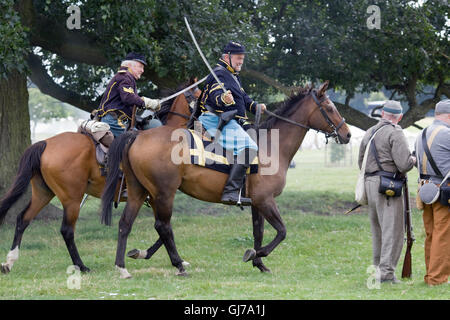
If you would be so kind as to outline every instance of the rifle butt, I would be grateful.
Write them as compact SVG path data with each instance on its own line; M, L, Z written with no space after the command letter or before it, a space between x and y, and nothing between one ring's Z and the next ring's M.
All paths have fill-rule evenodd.
M405 254L402 271L402 278L411 278L412 272L412 263L411 254L410 250L407 250L407 251Z

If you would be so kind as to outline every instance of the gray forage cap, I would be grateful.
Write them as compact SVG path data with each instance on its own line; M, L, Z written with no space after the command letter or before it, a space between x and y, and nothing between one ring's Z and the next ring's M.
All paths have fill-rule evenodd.
M402 106L401 106L400 102L392 100L387 100L383 106L383 110L386 112L393 114L402 114L403 112Z
M435 113L445 114L449 114L450 112L450 99L446 99L437 103L435 107Z

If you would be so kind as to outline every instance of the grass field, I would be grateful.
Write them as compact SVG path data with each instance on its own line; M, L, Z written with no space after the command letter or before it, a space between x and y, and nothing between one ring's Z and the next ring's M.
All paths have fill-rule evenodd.
M182 258L190 263L188 277L177 277L166 252L163 248L149 260L126 260L128 270L134 277L123 281L114 267L118 222L123 204L116 210L113 217L113 228L99 224L99 199L89 199L81 212L76 231L76 240L81 257L92 272L81 275L80 289L68 289L67 280L71 275L66 272L71 263L65 244L59 232L61 221L36 221L25 231L19 258L9 275L0 275L0 299L244 299L279 299L283 300L310 299L450 299L449 285L430 288L424 284L424 232L420 213L415 208L412 215L416 241L413 247L413 278L398 285L382 284L380 289L368 289L367 282L370 275L366 272L371 262L371 241L370 226L365 210L347 216L342 214L352 206L354 186L358 172L355 161L352 167L323 167L323 154L317 151L300 151L295 158L297 166L289 171L286 189L278 199L278 204L287 227L287 237L265 261L273 273L263 274L241 260L245 250L253 246L250 209L245 210L201 202L190 198L181 193L176 196L172 223L178 250ZM127 249L146 249L158 238L153 226L154 220L150 209L144 207L137 218L129 238ZM0 260L4 262L13 238L14 226L5 224L0 230ZM409 176L411 194L415 197L415 182L418 174L414 170ZM265 244L275 236L274 230L266 223ZM400 278L403 254L396 274Z

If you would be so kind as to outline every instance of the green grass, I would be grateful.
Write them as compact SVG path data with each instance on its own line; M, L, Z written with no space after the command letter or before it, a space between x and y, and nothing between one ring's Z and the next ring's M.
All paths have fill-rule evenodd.
M9 275L0 275L0 299L7 299L271 299L449 299L450 293L448 285L430 288L424 284L424 232L420 213L413 209L413 222L416 241L413 247L413 278L398 285L382 284L380 289L368 289L366 283L369 276L366 271L371 262L371 238L369 222L364 210L347 216L342 213L352 206L354 185L358 173L356 166L339 168L323 167L323 156L314 151L301 151L296 156L297 168L290 169L285 191L278 199L278 204L287 228L287 238L264 261L273 273L263 274L241 259L245 250L253 246L250 210L200 202L180 193L176 196L172 223L178 250L182 258L190 263L188 277L177 277L164 247L149 260L126 260L128 270L134 277L123 281L114 267L118 222L123 204L113 214L113 227L105 227L99 223L99 200L89 199L82 211L77 225L76 238L79 251L86 265L92 269L90 273L81 275L81 289L68 289L66 269L72 264L59 230L61 221L34 221L24 234L20 256ZM146 249L158 238L153 226L154 220L150 209L144 207L137 218L128 240L127 251L133 248ZM4 262L13 238L14 226L5 224L0 230L0 261ZM266 223L264 245L274 238L275 231ZM414 182L417 176L416 172L410 172L410 191L415 194ZM403 254L396 274L400 277Z

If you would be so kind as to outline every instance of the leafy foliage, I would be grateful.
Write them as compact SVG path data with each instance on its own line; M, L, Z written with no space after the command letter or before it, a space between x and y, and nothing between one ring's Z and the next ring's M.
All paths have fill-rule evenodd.
M63 21L69 16L66 12L69 2L79 5L81 13L81 31L97 40L107 57L108 63L104 66L93 66L76 63L42 50L42 59L46 61L49 72L65 87L74 89L81 94L96 96L97 92L117 69L120 62L129 51L140 52L147 56L148 68L155 70L159 78L174 78L177 82L187 78L193 74L208 73L190 39L182 17L187 16L206 56L213 62L217 60L225 43L230 39L239 39L253 44L258 37L251 36L251 25L248 13L230 14L221 0L205 1L180 1L172 0L164 1L146 0L121 2L117 1L91 1L85 0L54 3L50 5L41 0L36 9L47 14L58 20ZM142 79L140 86L142 90L152 89L151 79Z
M21 72L26 71L26 65L24 58L28 50L28 43L26 37L26 29L21 25L19 14L13 9L14 1L12 0L2 0L0 3L0 33L1 37L0 46L0 78L6 78L9 71L15 69Z
M195 0L139 0L135 1L81 0L56 1L32 0L34 10L64 28L68 17L67 8L73 4L79 6L81 13L81 30L72 32L81 34L93 40L103 54L102 62L95 66L61 56L52 51L34 47L55 82L66 89L94 99L98 97L125 55L131 51L144 53L148 59L147 71L139 84L140 92L146 94L155 87L174 86L192 75L203 76L208 72L195 49L184 25L183 16L187 17L204 53L211 64L217 60L225 43L230 40L243 41L249 53L244 67L262 73L287 87L302 85L309 81L315 83L328 79L332 88L339 90L351 98L356 94L388 89L397 91L397 98L405 98L408 91L417 95L448 82L450 45L449 40L448 7L444 1L430 0L422 2L399 0L386 1L376 0L329 1L317 0L252 0L248 1L214 0L207 1ZM14 0L5 0L1 6L0 33L5 40L0 44L1 72L13 66L24 69L23 56L30 47L26 39L26 32L13 8ZM247 77L244 82L245 90L258 101L273 101L280 92L258 79ZM368 5L378 5L381 15L381 29L368 29Z
M293 1L258 1L258 10L260 14L254 16L254 24L258 26L258 31L265 35L266 50L267 54L259 62L261 70L288 85L295 85L302 82L329 79L332 85L349 93L376 91L383 86L397 85L404 86L416 79L423 84L436 84L448 77L449 62L443 53L450 51L449 40L449 27L445 17L448 12L448 6L442 1L427 1L421 5L411 1L342 1ZM369 4L379 5L381 15L381 29L370 29L366 26L370 15L366 11Z

